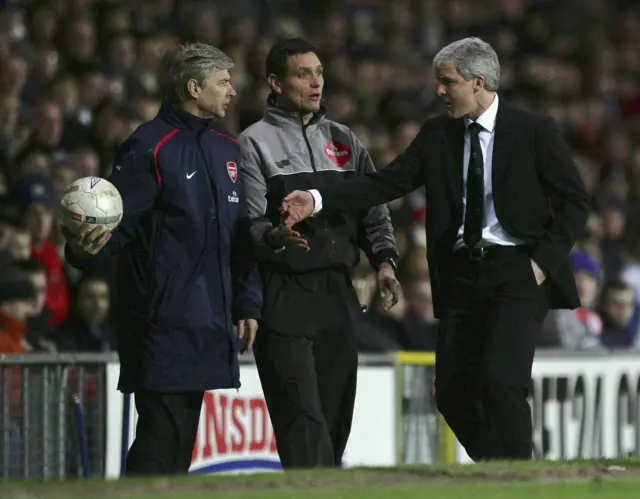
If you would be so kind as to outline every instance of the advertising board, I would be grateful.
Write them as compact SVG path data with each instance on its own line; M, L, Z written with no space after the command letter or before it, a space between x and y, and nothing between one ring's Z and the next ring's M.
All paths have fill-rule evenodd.
M534 449L536 458L555 460L583 458L605 458L635 456L640 456L640 362L638 357L616 353L608 356L595 356L591 357L573 356L562 357L558 356L546 357L542 354L537 356L533 366L530 402L532 410ZM470 462L469 457L458 443L458 461Z
M256 368L252 365L242 365L241 370L242 387L238 390L218 390L205 393L198 434L192 457L191 473L237 473L273 471L281 469L274 435ZM396 379L393 365L383 366L360 366L358 373L358 385L352 430L344 457L344 466L392 466L396 464ZM137 419L132 396L129 404L123 395L116 390L119 371L119 364L115 363L108 367L107 427L106 474L109 479L120 476L124 457L123 448L128 449L134 438Z

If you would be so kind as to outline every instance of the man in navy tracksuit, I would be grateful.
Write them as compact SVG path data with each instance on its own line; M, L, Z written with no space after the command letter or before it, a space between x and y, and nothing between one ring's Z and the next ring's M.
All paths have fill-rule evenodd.
M235 93L229 81L230 58L218 49L200 43L181 48L170 70L172 94L163 104L156 118L140 126L119 150L110 181L119 189L124 205L124 218L112 235L99 228L76 237L67 231L66 258L79 268L117 256L116 320L121 367L119 391L133 393L139 418L134 442L127 457L127 474L185 473L189 469L205 390L240 387L237 352L251 349L262 305L262 288L253 256L244 188L239 169L239 148L236 140L210 118L223 118L228 104Z

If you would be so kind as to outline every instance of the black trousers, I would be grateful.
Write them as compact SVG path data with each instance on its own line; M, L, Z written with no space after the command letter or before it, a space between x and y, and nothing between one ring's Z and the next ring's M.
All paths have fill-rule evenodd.
M263 308L263 317L254 348L255 359L276 439L277 447L283 468L340 467L351 428L356 390L358 357L355 323L361 311L348 274L342 271L324 270L301 275L284 275L272 273L263 273L265 304Z
M193 392L173 394L165 394L145 392L135 393L135 403L138 414L135 439L127 455L126 468L126 475L149 475L186 474L190 468L199 422L204 392Z
M442 288L446 300L436 352L436 397L439 410L473 461L495 459L531 459L533 451L531 411L527 400L535 348L535 339L548 310L548 284L536 284L530 260L523 249L511 247L492 247L482 260L472 260L462 251L453 253L442 278Z

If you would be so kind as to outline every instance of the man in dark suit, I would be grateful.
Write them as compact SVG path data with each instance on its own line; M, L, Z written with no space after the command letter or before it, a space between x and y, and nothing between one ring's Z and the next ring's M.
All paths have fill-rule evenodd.
M427 121L409 147L384 168L368 175L315 191L295 191L285 198L281 208L286 226L322 212L323 217L339 211L354 211L391 201L425 185L429 214L426 222L428 246L427 253L432 282L435 313L442 323L437 345L436 386L438 408L473 460L532 458L532 422L527 398L535 347L535 337L549 308L576 308L580 304L567 256L588 219L589 203L569 149L552 119L513 107L497 97L500 69L498 58L491 46L478 38L466 38L444 47L433 60L439 92L447 113Z

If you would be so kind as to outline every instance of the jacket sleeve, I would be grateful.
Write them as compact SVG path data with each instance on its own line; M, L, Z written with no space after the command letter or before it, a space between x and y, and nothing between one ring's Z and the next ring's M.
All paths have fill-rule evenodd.
M408 147L386 166L379 170L319 189L322 200L323 212L338 212L343 211L358 212L376 206L381 205L410 193L423 185L425 176L424 172L427 167L425 154L423 150L426 131L424 125L420 132Z
M396 246L394 231L387 206L383 204L365 210L359 220L358 232L360 248L364 251L373 267L377 268L384 259L390 257L397 260L399 256ZM370 155L356 136L352 134L355 154L357 159L357 175L365 175L376 170Z
M121 252L134 237L138 229L141 218L153 207L160 188L160 179L152 149L147 145L142 144L138 139L131 137L121 145L116 155L115 164L111 175L108 180L119 190L123 203L123 218L117 228L112 232L112 236L108 243L97 255L85 260L76 259L68 245L65 246L65 258L74 267L80 269L87 269L92 267L108 265L112 257Z
M255 248L252 241L251 224L247 212L246 192L242 176L239 180L240 186L239 213L233 229L231 244L231 270L233 285L233 300L232 313L234 322L240 319L260 319L263 300L262 285L255 256Z
M572 158L570 150L555 122L552 118L546 117L537 128L536 141L538 170L545 192L553 210L553 220L543 234L539 238L530 257L548 274L554 278L570 252L586 223L590 209L588 197L583 183Z
M265 235L274 228L267 214L268 203L267 198L267 183L261 167L261 160L257 150L251 138L241 133L239 140L241 151L240 169L244 180L246 195L247 212L250 223L250 233L258 256L267 258L275 254L276 250L265 242Z

